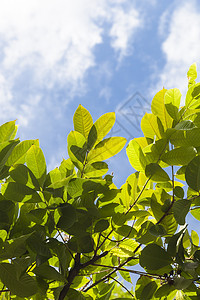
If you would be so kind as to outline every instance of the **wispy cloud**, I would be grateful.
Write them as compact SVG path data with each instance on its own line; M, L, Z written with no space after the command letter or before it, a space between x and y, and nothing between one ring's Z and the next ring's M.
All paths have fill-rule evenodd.
M197 62L199 61L200 53L200 46L199 42L200 36L200 12L197 5L197 1L184 2L181 6L179 1L176 1L177 5L171 13L166 12L161 16L160 25L161 23L160 31L164 36L164 40L162 44L162 50L165 56L166 62L159 79L159 83L160 89L164 86L168 88L178 87L184 95L186 91L187 87L187 70L192 63L196 61Z
M93 1L89 0L75 0L71 1L59 0L45 0L41 1L37 0L8 0L6 1L0 0L0 43L1 47L0 56L0 98L1 110L0 115L1 119L18 117L19 121L25 125L29 119L34 117L34 112L38 110L40 105L46 105L42 98L44 91L62 87L66 88L71 97L85 91L85 76L90 68L94 67L97 63L94 51L96 47L104 42L104 35L110 38L110 44L117 54L120 59L129 54L133 40L132 39L135 31L140 25L140 18L139 14L133 5L127 5L128 1L97 0ZM108 26L110 30L104 30Z

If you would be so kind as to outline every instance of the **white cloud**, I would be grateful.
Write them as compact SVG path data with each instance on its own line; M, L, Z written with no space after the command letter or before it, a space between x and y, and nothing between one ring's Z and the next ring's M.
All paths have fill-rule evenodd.
M6 0L8 1L0 0L0 43L1 47L0 56L0 101L1 109L0 116L2 120L10 118L18 118L25 126L30 118L34 118L34 114L41 104L42 91L49 90L54 88L63 87L68 90L68 94L72 96L80 93L85 90L85 84L84 80L88 70L96 65L96 58L94 53L95 47L104 42L103 38L106 34L110 39L111 46L118 55L120 59L129 54L133 41L133 37L136 29L140 26L139 15L134 6L134 4L130 4L128 0L120 0L116 1L110 0L75 0L71 1L59 0L45 0L41 1L37 0ZM35 96L38 101L32 101ZM54 106L52 102L47 105ZM110 31L106 29L110 27Z
M160 76L158 85L160 89L164 86L167 88L172 88L176 87L180 89L184 96L187 88L187 71L189 67L192 63L196 61L198 62L200 58L200 46L199 42L200 36L200 12L195 1L191 1L189 2L185 1L181 6L177 0L177 5L174 10L170 19L169 15L165 12L161 18L161 25L164 21L166 29L166 16L169 17L168 22L168 34L164 41L162 45L162 50L164 54L166 59L166 63L162 72Z
M132 43L130 43L131 38L134 34L137 29L141 26L141 20L139 16L139 12L135 9L131 8L128 12L123 10L122 9L121 7L117 7L113 9L113 21L114 21L110 31L110 34L112 38L112 44L111 42L112 47L119 53L120 60L124 56L129 55L132 51Z

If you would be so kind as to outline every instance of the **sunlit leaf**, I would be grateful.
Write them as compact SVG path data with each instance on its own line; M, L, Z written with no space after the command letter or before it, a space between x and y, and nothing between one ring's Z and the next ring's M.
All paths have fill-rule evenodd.
M162 90L157 93L154 97L152 101L151 108L153 114L157 116L158 116L161 121L163 125L165 131L167 128L171 128L172 122L173 119L171 118L166 109L164 102L165 92L166 94L167 90L163 88Z
M145 168L147 163L143 152L141 148L138 143L134 140L131 140L128 145L126 149L127 155L129 159L129 161L132 166L135 170L144 172Z
M86 139L88 135L93 124L92 116L91 115L87 109L86 109L81 105L79 105L75 113L73 118L74 126L74 130L80 132Z
M141 122L141 128L143 132L145 137L154 139L154 137L161 138L162 135L164 130L161 122L159 118L153 114L146 113L142 119Z
M97 120L92 127L89 133L88 140L87 148L90 150L101 141L103 140L103 139L109 132L112 128L115 122L115 114L114 112L110 112L103 115L98 119Z
M46 177L46 164L45 160L44 155L41 149L35 145L32 145L30 149L28 151L26 155L26 162L27 166L32 172L37 179L41 187L42 187Z
M102 161L114 156L115 155L122 150L126 142L126 139L122 137L112 137L110 138L104 139L104 140L98 143L94 149L90 151L87 157L87 161L91 164L93 162Z
M164 99L165 106L169 115L174 119L177 120L179 119L179 112L178 114L180 103L181 98L181 94L179 90L180 89L175 88L173 89L167 90L165 94Z

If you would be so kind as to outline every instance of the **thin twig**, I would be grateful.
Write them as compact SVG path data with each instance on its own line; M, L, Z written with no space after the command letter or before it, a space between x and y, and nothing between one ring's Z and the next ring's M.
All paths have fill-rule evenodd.
M117 282L120 286L122 286L134 299L134 296L123 284L113 277L111 275L110 278Z

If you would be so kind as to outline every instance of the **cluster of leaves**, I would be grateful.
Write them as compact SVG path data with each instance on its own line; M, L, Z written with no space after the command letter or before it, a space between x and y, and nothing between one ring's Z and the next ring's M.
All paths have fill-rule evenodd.
M200 84L194 82L197 76L196 65L192 64L188 72L188 90L185 101L185 106L180 108L181 94L178 89L162 90L155 95L152 102L152 113L144 115L140 125L145 136L131 140L127 148L127 155L131 164L136 172L130 175L119 190L112 181L112 175L107 175L108 167L105 160L117 154L126 145L126 139L122 137L105 138L115 123L115 113L104 114L94 123L89 112L80 105L74 115L74 130L69 133L67 141L69 158L62 161L59 167L47 173L45 158L37 140L20 141L15 138L17 127L14 121L0 126L0 178L1 182L0 205L0 299L30 299L34 300L51 299L61 300L120 299L200 299L200 251L198 234L193 230L189 233L185 219L190 212L196 220L200 220L200 94ZM139 276L135 288L127 289L132 283L132 274ZM124 290L123 294L119 291L119 287ZM141 266L135 270L136 265ZM128 283L123 283L122 278Z

